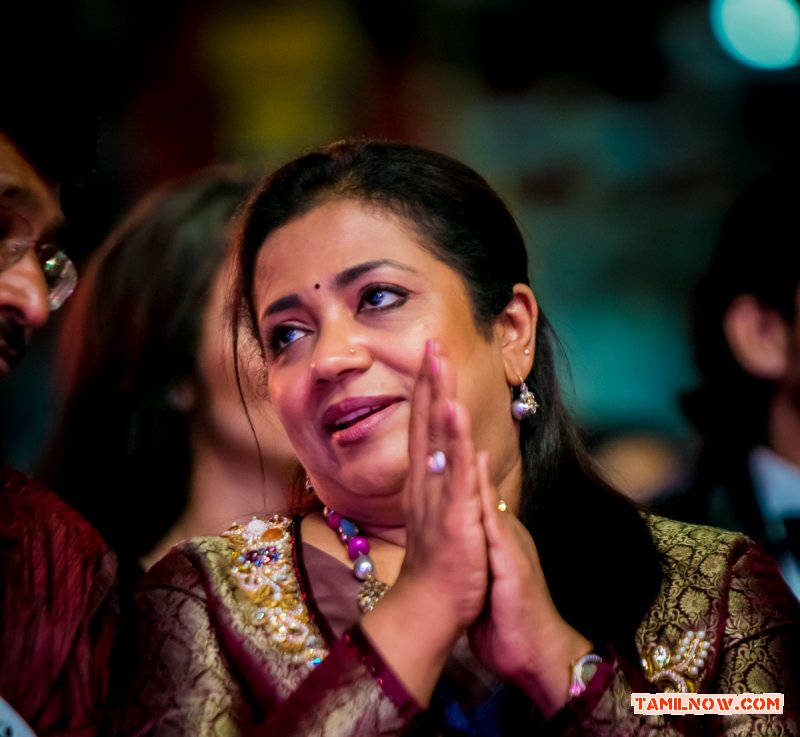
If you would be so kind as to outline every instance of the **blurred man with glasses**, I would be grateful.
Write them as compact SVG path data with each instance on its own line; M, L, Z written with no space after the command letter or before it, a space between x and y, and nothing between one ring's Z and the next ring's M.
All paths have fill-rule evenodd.
M116 623L115 598L116 560L101 538L85 519L38 482L0 462L0 735L94 735L101 729L108 681L108 663ZM76 268L58 244L64 221L59 199L59 185L48 173L47 160L36 158L35 127L49 120L18 101L13 118L4 98L0 108L0 378L4 378L21 359L33 331L45 323L50 312L58 309L71 294L77 283Z
M40 175L8 136L0 131L0 378L5 377L22 356L32 331L45 323L49 311L58 309L73 291L77 280L75 267L64 252L50 242L63 227L63 217L58 198L58 186Z

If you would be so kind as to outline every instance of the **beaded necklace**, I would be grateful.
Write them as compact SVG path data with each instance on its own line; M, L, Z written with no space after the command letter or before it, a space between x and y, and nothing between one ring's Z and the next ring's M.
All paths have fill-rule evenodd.
M324 510L324 516L329 527L337 533L346 549L349 557L353 564L353 573L356 578L363 582L357 598L359 609L364 613L370 612L390 588L387 584L378 580L375 576L375 563L369 554L370 550L369 541L363 536L355 523L343 517L332 509L326 506Z

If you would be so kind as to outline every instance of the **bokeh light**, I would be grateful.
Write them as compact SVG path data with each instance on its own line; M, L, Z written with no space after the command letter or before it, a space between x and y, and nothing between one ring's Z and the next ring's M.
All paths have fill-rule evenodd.
M710 17L712 29L719 44L735 60L752 67L775 70L789 68L800 63L800 7L795 0L711 0Z

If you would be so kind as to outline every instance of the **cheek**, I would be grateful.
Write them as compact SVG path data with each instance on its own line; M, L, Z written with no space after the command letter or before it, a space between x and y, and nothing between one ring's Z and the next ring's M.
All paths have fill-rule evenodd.
M300 448L304 446L305 442L304 438L313 433L313 420L309 411L310 403L308 391L308 377L304 373L295 371L290 368L281 367L277 369L267 369L266 376L268 396L276 416L285 429L287 435L294 446Z
M270 382L268 391L270 407L278 423L283 427L292 447L300 449L304 448L304 430L307 425L307 418L304 413L305 403L291 389L291 385L285 385L279 380L273 379L274 385Z
M284 372L267 369L267 382L269 397L276 414L285 425L296 423L296 417L297 409L301 404L296 396L297 387Z
M401 374L416 378L421 370L424 359L425 347L428 340L435 340L442 344L441 332L426 323L421 323L406 331L395 331L388 337L382 334L376 337L370 346L373 358L376 363L384 364Z

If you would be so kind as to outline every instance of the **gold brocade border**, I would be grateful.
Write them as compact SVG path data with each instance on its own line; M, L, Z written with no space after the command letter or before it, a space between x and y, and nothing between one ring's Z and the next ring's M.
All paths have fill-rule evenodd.
M264 628L275 647L291 656L295 662L304 662L311 667L318 665L327 653L324 640L310 616L302 596L293 566L292 520L276 515L268 519L254 518L245 525L234 524L224 533L230 548L231 573L238 586L254 606L249 618L252 624Z

